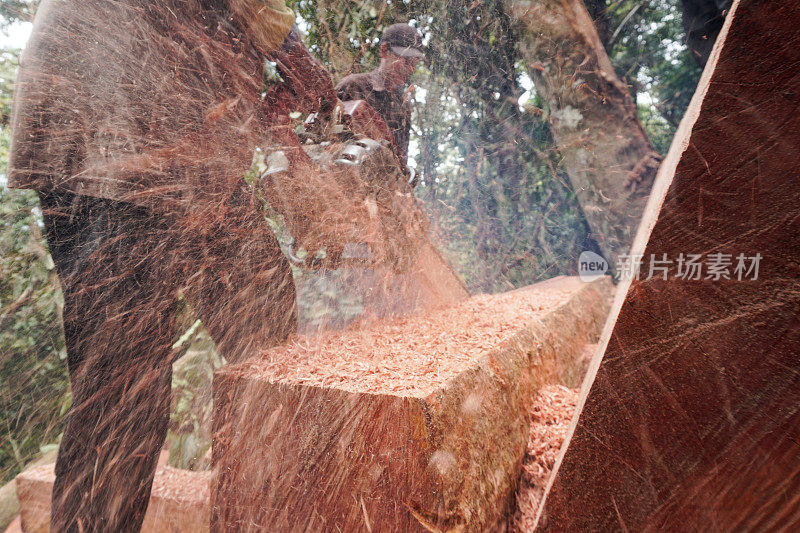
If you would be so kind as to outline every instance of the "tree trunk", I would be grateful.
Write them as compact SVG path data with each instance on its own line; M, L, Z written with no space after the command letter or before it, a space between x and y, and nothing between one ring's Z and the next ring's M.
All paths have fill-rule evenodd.
M582 0L507 0L506 7L512 20L518 27L522 57L537 91L549 109L546 114L565 167L588 222L592 235L608 260L615 263L620 255L628 252L637 228L661 158L651 145L638 118L636 107L625 84L617 77L596 30Z

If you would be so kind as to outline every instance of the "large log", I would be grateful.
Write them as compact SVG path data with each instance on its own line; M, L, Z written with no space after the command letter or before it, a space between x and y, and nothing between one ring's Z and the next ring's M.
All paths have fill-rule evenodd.
M210 495L209 484L211 477L209 472L191 472L162 466L156 473L146 515L141 529L142 533L201 533L209 530L209 503ZM25 471L17 476L16 482L21 511L21 528L26 533L45 533L49 532L52 487L55 481L54 463L50 463Z
M475 297L460 305L374 325L367 329L298 339L294 343L272 349L259 358L217 372L214 383L215 406L213 456L217 478L213 484L211 529L215 531L362 531L482 530L503 519L512 501L528 436L527 406L542 383L579 381L581 347L596 338L608 311L611 283L606 278L587 285L574 278L561 278L503 295Z
M800 238L800 32L800 3L747 0L734 5L660 175L633 253L677 260L681 254L731 254L730 279L715 280L705 269L699 280L677 279L676 263L670 267L666 281L661 274L651 279L645 262L642 279L619 288L624 301L615 302L616 323L609 335L604 335L605 355L595 361L587 379L595 378L578 407L583 408L545 502L539 528L548 531L651 530L787 531L800 529ZM735 269L739 254L762 256L756 280L752 272L739 281ZM706 255L703 264L715 261Z

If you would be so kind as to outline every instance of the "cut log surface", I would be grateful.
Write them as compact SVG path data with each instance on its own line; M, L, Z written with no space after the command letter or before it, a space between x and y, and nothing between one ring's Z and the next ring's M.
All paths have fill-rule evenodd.
M157 470L153 484L149 504L141 531L145 533L198 533L209 530L210 517L209 509L211 472L191 472L163 466ZM51 495L55 478L54 463L40 466L19 474L16 479L18 496L20 502L22 531L26 533L45 533L49 530Z
M500 347L529 326L540 321L568 302L586 286L576 278L561 278L500 295L477 295L458 306L440 308L430 312L375 324L368 329L325 333L311 337L301 337L273 349L229 371L246 379L266 380L334 388L355 393L400 394L405 397L424 398L476 363L481 356ZM593 314L593 308L584 311Z
M800 3L759 0L735 1L691 104L658 177L632 255L643 256L642 279L621 283L608 334L600 341L606 353L593 361L579 405L580 413L548 493L538 525L540 531L800 531L800 249ZM702 274L680 277L680 258L699 253ZM657 275L645 280L651 258L672 261L665 278ZM736 271L742 255L744 270Z
M528 438L528 405L542 384L556 382L579 383L583 345L596 340L609 308L612 285L606 278L587 285L576 278L560 278L505 294L474 297L459 305L405 318L373 324L368 329L325 334L316 338L299 338L247 362L217 372L214 384L214 462L218 476L212 487L212 531L290 531L319 530L366 531L485 530L506 517L512 503Z

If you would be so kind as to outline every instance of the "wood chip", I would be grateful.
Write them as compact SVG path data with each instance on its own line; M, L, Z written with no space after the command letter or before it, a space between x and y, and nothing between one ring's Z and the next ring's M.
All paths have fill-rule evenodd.
M545 488L568 429L577 404L579 393L577 389L572 390L560 385L545 386L540 392L531 406L532 421L526 454L523 460L523 471L517 494L517 507L512 521L513 529L520 532L533 532L537 513Z

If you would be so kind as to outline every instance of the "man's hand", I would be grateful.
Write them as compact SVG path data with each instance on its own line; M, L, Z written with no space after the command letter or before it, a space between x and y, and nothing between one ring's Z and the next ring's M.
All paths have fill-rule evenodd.
M324 116L335 106L338 100L329 74L320 62L312 56L299 37L297 30L293 27L280 49L274 52L271 57L277 64L277 68L294 100L294 110L306 113L318 111Z

